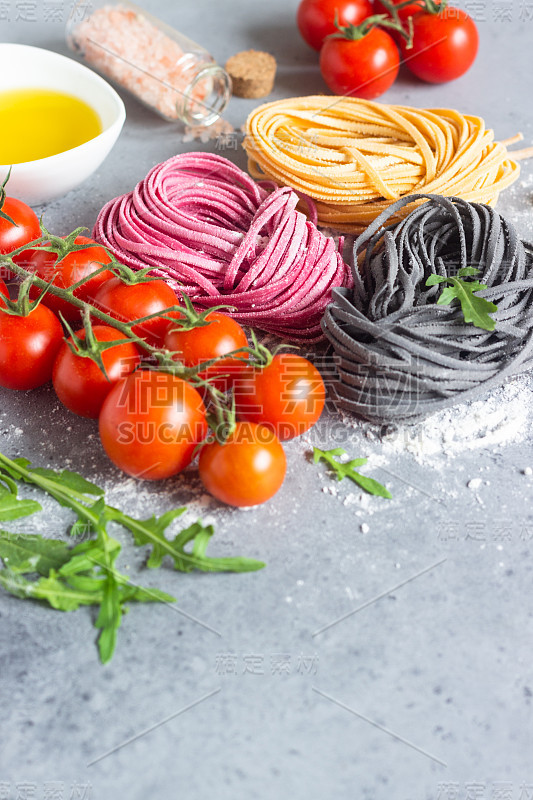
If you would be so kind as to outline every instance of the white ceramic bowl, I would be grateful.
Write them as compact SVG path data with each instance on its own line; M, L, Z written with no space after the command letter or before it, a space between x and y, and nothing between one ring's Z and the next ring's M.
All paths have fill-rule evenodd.
M0 43L0 91L21 88L40 88L60 91L76 96L91 106L100 116L103 132L84 144L50 157L14 165L7 188L7 193L31 205L40 205L63 195L83 182L100 166L116 142L125 121L125 110L123 102L115 90L101 77L86 67L69 58L45 49L18 44ZM10 165L0 165L0 183L8 173Z

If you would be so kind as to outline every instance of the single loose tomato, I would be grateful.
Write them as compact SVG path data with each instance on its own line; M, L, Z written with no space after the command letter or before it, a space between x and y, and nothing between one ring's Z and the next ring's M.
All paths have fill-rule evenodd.
M198 392L189 384L177 377L166 373L148 370L139 370L116 384L106 398L101 409L99 420L100 438L105 451L113 463L128 474L138 478L153 480L167 478L180 472L191 462L196 446L205 439L208 429L203 401Z
M300 33L306 42L318 52L323 45L325 38L337 31L336 23L336 14L339 25L343 26L350 25L357 25L373 13L373 7L370 0L302 0L297 10L297 22Z
M408 49L404 40L400 44L402 55L407 67L422 80L433 83L439 83L453 80L464 74L472 65L477 55L479 39L476 25L465 11L448 5L443 11L436 14L421 10L413 16L413 47Z
M400 62L398 50L394 41L387 32L379 28L371 28L369 32L357 38L332 38L325 41L320 54L320 67L323 78L330 89L337 94L371 100L383 94L394 82L398 74Z
M105 283L95 297L94 302L95 306L116 319L127 322L157 314L177 304L176 294L164 280L150 280L143 282L129 284L122 281L119 277L115 277ZM156 317L131 328L134 334L155 345L160 345L169 326L168 320L163 317Z
M53 376L54 388L59 399L68 409L83 417L97 418L107 395L118 381L134 371L140 362L140 357L136 346L122 333L108 326L100 325L92 328L95 339L99 342L121 341L121 343L102 352L102 359L107 377L98 365L89 356L75 355L65 341L58 354L54 365ZM85 340L87 331L81 329L75 333L78 338Z
M222 358L229 353L248 346L246 334L241 325L227 315L219 312L210 312L205 319L209 324L186 330L175 327L171 323L164 340L164 348L176 353L176 357L187 367L193 367L215 358L221 358L218 362L200 373L199 377L213 379L213 385L221 391L228 391L242 372L249 357L247 352L232 358Z
M265 367L249 367L236 382L234 394L236 412L239 419L262 423L271 427L282 442L302 434L314 425L320 416L324 407L326 392L323 380L319 372L310 361L293 353L282 353L274 356L270 364Z
M216 440L205 445L201 451L199 461L199 473L203 484L207 491L226 504L238 507L258 505L267 501L281 488L286 472L286 457L282 446L275 434L267 427L249 422L238 422L234 431L225 443L221 444Z
M7 388L19 390L29 390L45 384L51 379L54 362L63 341L63 330L58 319L50 309L39 303L27 316L20 316L4 313L5 303L0 299L0 385Z
M37 248L26 251L20 264L30 271L35 272L38 277L61 288L67 288L83 279L87 279L84 284L74 291L74 295L80 300L91 302L102 285L114 276L108 269L94 276L92 275L104 265L110 263L111 259L103 248L87 237L79 236L74 240L76 245L88 245L84 249L71 252L59 261L58 254ZM62 299L48 293L44 297L42 302L57 314L61 313L68 322L79 320L80 314L79 309ZM34 286L30 292L31 298L36 298L42 290Z

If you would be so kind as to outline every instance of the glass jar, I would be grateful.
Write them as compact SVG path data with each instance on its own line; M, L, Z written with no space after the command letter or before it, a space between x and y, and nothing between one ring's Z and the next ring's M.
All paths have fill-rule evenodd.
M79 0L74 6L67 22L66 35L68 46L91 66L132 93L144 104L169 121L181 120L191 126L211 125L218 119L226 107L231 94L231 79L225 70L217 64L206 50L147 12L127 0L104 0L96 3Z

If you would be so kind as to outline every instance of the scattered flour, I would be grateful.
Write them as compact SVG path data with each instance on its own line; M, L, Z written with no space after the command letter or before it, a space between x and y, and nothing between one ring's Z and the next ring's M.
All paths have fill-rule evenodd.
M533 434L533 378L526 374L510 379L507 383L488 392L483 399L468 401L437 413L415 425L380 428L345 413L325 415L316 428L299 440L294 440L294 445L309 452L313 444L324 449L343 448L348 455L338 457L340 461L360 457L367 457L367 464L361 467L361 472L390 487L394 484L393 498L385 503L382 498L358 491L354 484L348 481L338 482L327 473L322 478L322 493L336 497L345 507L351 507L356 517L366 519L375 514L395 507L400 511L410 499L414 502L426 496L445 506L461 496L460 480L454 487L450 481L450 464L457 460L451 471L457 476L466 469L459 457L467 453L499 454L501 448L509 444L528 441ZM479 476L464 474L464 485L474 492L475 503L484 504L477 491L491 482ZM525 476L533 476L533 467L525 466L520 471ZM479 463L473 470L481 472L490 468ZM360 523L360 531L366 532L366 523Z
M343 421L348 427L362 429L364 438L370 443L379 445L378 452L385 456L394 454L409 453L419 463L429 465L439 460L458 457L465 452L480 449L495 449L506 444L527 440L533 429L533 386L529 376L521 374L502 386L492 390L484 399L468 401L432 415L422 422L412 426L400 426L380 431L377 427L362 423L354 417L343 414Z
M206 143L214 139L229 137L236 132L236 129L227 121L220 117L216 122L209 126L186 126L183 138L183 143L189 143L195 141Z

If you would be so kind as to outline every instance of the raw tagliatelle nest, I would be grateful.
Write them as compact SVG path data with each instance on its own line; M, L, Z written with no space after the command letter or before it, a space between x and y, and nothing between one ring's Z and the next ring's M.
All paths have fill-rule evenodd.
M151 268L152 275L164 278L178 293L183 291L202 309L225 305L232 316L241 323L295 341L313 342L322 338L321 319L334 287L351 285L351 271L342 258L333 239L326 237L297 209L298 196L287 187L269 193L258 185L245 173L226 159L210 153L184 153L155 166L132 191L107 203L99 214L93 234L120 261L133 269Z
M414 195L392 205L355 242L354 289L335 290L323 320L324 331L332 346L336 373L335 393L337 405L377 424L416 421L433 412L472 397L533 366L533 245L520 240L513 225L486 205L468 203L461 199ZM478 268L477 279L488 287L477 294L497 305L497 311L491 314L496 326L491 332L465 322L460 304L436 305L443 286L425 284L430 275L455 276L462 267ZM426 200L394 228L390 223L412 200Z
M300 98L292 98L263 105L251 113L247 121L244 145L249 158L248 167L250 173L256 180L269 179L280 185L286 185L312 198L316 204L319 223L343 232L359 233L393 202L409 194L420 192L462 197L468 201L495 204L500 191L514 182L520 173L516 158L530 153L524 151L510 156L504 142L495 142L493 131L486 128L482 118L448 109L417 109L406 106L389 105L348 97L309 96ZM412 207L401 207L398 213L404 216ZM520 134L506 144L521 139Z

